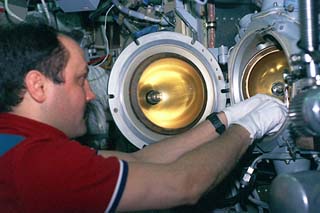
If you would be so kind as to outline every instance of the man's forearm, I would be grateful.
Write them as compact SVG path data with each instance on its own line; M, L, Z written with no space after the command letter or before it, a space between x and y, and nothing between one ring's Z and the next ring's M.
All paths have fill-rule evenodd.
M216 132L215 129L209 121L204 121L197 126L182 134L173 136L163 140L147 146L139 151L132 153L121 153L114 151L99 151L99 154L105 157L114 156L127 161L132 162L134 161L139 162L139 161L147 163L169 163L174 161L187 152L191 151L199 146L204 144L215 139L219 136ZM220 120L226 125L226 119L223 113L220 113L219 116Z
M210 188L216 186L230 171L238 161L249 145L251 141L248 131L239 125L234 125L219 137L183 154L177 159L172 162L161 164L157 163L129 162L128 182L120 204L118 209L125 211L129 209L142 210L140 209L163 208L169 208L177 205L190 204L194 204L200 198L202 194ZM143 184L142 188L139 184ZM143 199L143 203L139 202ZM143 178L143 183L140 182Z
M252 139L249 138L249 132L241 126L237 125L232 125L227 131L218 138L185 154L175 162L176 168L177 171L186 172L186 176L190 179L190 188L194 187L196 191L194 194L201 194L210 187L216 186L232 169L247 149L250 144ZM180 168L186 168L182 171Z
M216 132L215 129L209 121L204 121L196 127L182 134L171 137L157 143L148 146L141 150L133 154L136 159L139 159L145 162L158 163L168 163L174 161L187 152L191 151L199 146L204 144L215 139L219 136ZM220 113L219 116L220 120L224 123L226 123L226 119L223 113Z
M134 163L128 162L131 169L129 173L129 181L126 189L132 193L124 193L122 201L133 206L139 200L144 199L145 203L141 209L156 208L169 208L176 205L189 204L194 204L200 198L203 193L212 187L216 186L231 170L246 150L250 143L249 132L239 125L233 125L226 132L219 137L183 154L176 160L170 163L163 164L149 163ZM136 187L140 182L142 177L148 179L143 182L144 187Z

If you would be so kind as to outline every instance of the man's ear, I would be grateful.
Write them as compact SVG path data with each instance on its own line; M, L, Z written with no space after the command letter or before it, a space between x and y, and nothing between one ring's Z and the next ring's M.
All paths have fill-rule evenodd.
M28 72L25 78L25 84L27 92L29 93L32 98L38 102L42 102L44 101L46 97L45 90L46 77L40 72L36 70L32 70Z

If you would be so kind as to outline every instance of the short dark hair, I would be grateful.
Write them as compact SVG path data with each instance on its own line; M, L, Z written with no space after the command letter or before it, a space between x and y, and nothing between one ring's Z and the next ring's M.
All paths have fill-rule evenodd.
M32 70L37 70L41 72L55 83L59 84L64 82L62 73L69 59L69 53L62 43L58 39L59 32L48 26L43 24L31 24L24 23L14 25L0 26L0 112L8 112L12 111L12 107L16 106L22 101L25 90L24 80L27 73Z

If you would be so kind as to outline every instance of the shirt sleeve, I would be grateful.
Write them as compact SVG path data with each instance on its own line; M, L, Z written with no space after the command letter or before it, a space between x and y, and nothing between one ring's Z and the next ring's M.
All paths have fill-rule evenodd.
M106 210L105 211L106 213L109 212L115 212L116 209L119 203L124 190L127 178L128 172L128 165L126 161L124 161L120 160L120 170L117 183L113 194L108 206Z

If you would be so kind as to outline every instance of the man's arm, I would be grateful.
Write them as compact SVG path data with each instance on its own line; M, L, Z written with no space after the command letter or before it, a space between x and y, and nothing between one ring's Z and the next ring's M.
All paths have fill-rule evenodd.
M248 131L239 125L234 125L228 129L225 133L215 140L198 147L182 156L171 163L165 164L159 164L135 162L129 162L129 172L125 190L120 202L118 209L120 211L132 210L168 208L178 205L195 203L208 188L216 186L234 166L250 144L251 142Z
M168 138L157 143L152 144L136 152L132 153L125 153L113 151L99 151L98 153L104 157L115 156L126 161L131 162L159 163L166 163L171 162L175 160L185 153L209 141L211 141L218 137L218 135L215 130L215 129L209 121L204 121L196 127L186 132L176 136ZM219 113L218 116L223 123L226 124L226 118L224 113Z
M178 205L195 203L208 188L216 186L230 171L240 158L254 139L260 138L266 133L278 131L285 121L287 109L284 105L277 100L272 99L265 102L260 106L234 123L238 123L241 125L231 125L228 130L219 137L183 154L174 161L169 163L129 162L129 171L126 186L118 208L119 211L150 209L169 208ZM213 126L207 122L203 122L207 131L214 130ZM194 131L201 131L197 129Z
M189 130L186 132L179 135L174 136L153 144L149 145L141 150L130 154L126 153L122 153L113 151L99 151L98 153L104 157L115 156L126 161L131 162L135 161L154 163L166 163L171 162L175 160L185 153L209 141L211 141L218 137L214 127L213 127L209 121L204 121L194 128ZM218 116L221 121L225 126L229 126L233 122L238 120L249 113L254 109L259 106L260 106L272 98L266 95L258 94L244 101L227 108L218 114Z

